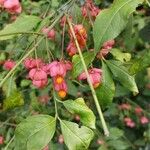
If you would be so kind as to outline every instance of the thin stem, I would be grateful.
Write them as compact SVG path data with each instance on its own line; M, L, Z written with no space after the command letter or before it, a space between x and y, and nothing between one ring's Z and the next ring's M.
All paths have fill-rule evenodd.
M146 0L147 3L150 8L150 4L149 0Z
M43 17L44 18L45 18L50 8L50 1L47 8L47 9L44 14Z
M44 34L36 32L15 32L17 33L13 33L1 34L0 37L12 35L23 34L33 34L41 36L44 36Z
M98 99L96 95L96 93L93 86L88 72L83 56L78 42L74 31L73 28L73 27L70 20L69 19L67 15L66 15L70 30L72 34L77 48L82 64L84 68L84 70L86 74L88 83L90 87L93 97L95 103L100 119L102 123L103 131L104 129L104 134L107 136L109 136L109 132L104 118L101 108L99 104Z
M48 48L49 50L48 43L48 39L46 37L45 41L47 54L49 63L50 63L51 59L49 52Z
M52 60L54 60L54 57L50 49L49 50L48 39L46 36L46 47L48 55L48 59L50 60L50 56L51 55ZM49 52L50 54L49 56Z
M24 56L16 65L12 68L4 78L0 83L0 88L3 84L11 75L16 69L23 61L24 60L34 51L35 47L37 47L40 42L41 42L44 37L42 37L30 51L26 54Z
M58 111L57 102L56 98L57 100L55 90L53 93L54 104L55 106L55 118L59 118Z
M34 46L27 54L25 54L23 58L12 68L0 83L0 87L2 87L3 84L11 75L22 62L30 55L39 44L44 38L44 36L42 37L41 38ZM62 16L62 15L61 13L51 25L49 28L51 30L59 20Z
M4 125L9 126L16 127L17 125L16 124L4 122L3 124L2 122L3 127Z
M7 150L9 146L13 141L15 137L14 135L9 142L4 149L5 150Z
M0 128L4 126L3 125L7 123L11 118L8 118L5 122L1 122L0 127Z
M13 77L14 73L13 73L10 78L10 80L8 86L7 93L7 97L9 97L11 92L12 84Z
M64 23L62 35L62 47L61 51L62 49L61 59L63 59L64 55L64 43L65 39L64 36L65 38L65 33L66 21Z

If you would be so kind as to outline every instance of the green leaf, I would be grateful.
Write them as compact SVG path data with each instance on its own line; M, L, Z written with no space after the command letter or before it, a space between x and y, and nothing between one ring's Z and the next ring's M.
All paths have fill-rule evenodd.
M105 107L112 103L113 98L115 94L115 86L113 80L111 76L112 76L107 66L103 61L102 63L102 68L103 72L102 77L102 83L96 90L97 96L99 100L99 103L104 107Z
M66 109L70 112L74 114L78 114L80 117L81 122L86 126L91 127L89 128L94 128L95 130L95 118L94 114L91 109L89 109L87 105L85 103L83 99L84 98L79 98L75 100L68 100L63 103Z
M80 129L78 126L78 124L63 120L60 120L61 128L64 139L64 141L67 146L69 150L87 150L92 139L93 139L94 135L94 134L92 130L84 126L83 125Z
M52 3L51 6L53 8L57 8L59 5L59 1L57 0L52 0L51 3Z
M2 89L4 92L7 98L8 97L12 94L10 93L12 93L17 90L17 88L14 77L12 75L11 77L7 79L7 81L3 84Z
M114 56L115 59L121 61L122 62L126 62L130 61L131 57L131 54L129 53L124 53L120 51L122 50L117 49L113 49L109 52Z
M30 15L29 16L27 15L23 15L19 17L18 17L16 21L10 24L6 25L6 27L4 29L0 31L0 40L5 40L13 38L13 37L17 35L14 34L22 32L27 32L33 29L40 21L39 17L34 16Z
M106 146L105 145L101 145L98 149L99 150L108 150Z
M122 31L125 27L128 22L128 20L131 14L135 11L136 7L144 1L145 0L115 0L110 9L105 9L102 11L100 13L96 18L94 25L93 32L94 43L96 52L98 52L103 43L109 40L116 38Z
M127 69L127 68L124 67L121 62L117 61L109 60L111 61L106 61L107 64L114 76L116 80L118 80L122 85L128 89L133 92L138 93L138 90L134 77L130 75Z
M149 50L145 52L144 55L139 58L140 59L135 60L129 69L129 70L131 74L135 74L140 71L141 71L150 66L150 60L149 62L150 58L150 50Z
M130 147L129 144L124 141L118 140L111 140L113 141L109 141L108 144L108 145L116 150L126 150Z
M14 90L16 91L11 92L11 95L6 98L3 103L3 109L5 110L10 109L24 105L24 101L23 96L21 92Z
M78 87L73 84L71 80L67 80L66 83L67 81L68 90L68 94L73 96L76 97L78 92Z
M84 69L79 55L74 55L72 60L73 64L73 69L72 74L75 79L81 72L82 74L82 72ZM94 56L94 52L85 52L84 54L83 52L83 57L87 66L88 67L90 63L94 60L95 54Z
M116 140L122 137L123 135L123 131L118 128L110 128L110 136L106 138L108 139L111 140Z
M56 119L48 115L35 115L37 116L33 116L29 117L19 124L16 129L15 134L15 150L20 150L21 147L21 150L40 150L42 149L49 143L53 136L55 132L56 124Z
M139 34L141 38L144 42L150 42L150 22L145 26L143 26L145 27L141 29L139 33Z

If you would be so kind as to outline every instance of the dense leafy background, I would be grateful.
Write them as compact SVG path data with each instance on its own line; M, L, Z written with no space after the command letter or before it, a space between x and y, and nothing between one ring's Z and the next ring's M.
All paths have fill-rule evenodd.
M0 88L0 136L4 136L4 143L0 145L0 149L5 150L42 150L47 144L51 150L63 150L67 149L76 150L86 149L95 150L146 150L150 149L150 124L141 124L139 117L135 112L135 108L141 107L143 111L142 114L150 119L150 42L150 9L147 3L142 0L115 0L114 3L110 0L94 0L94 2L99 8L104 9L93 22L93 29L89 20L83 18L81 14L80 7L84 4L85 0L79 0L70 8L69 13L74 17L74 23L83 23L88 32L88 38L87 47L90 49L96 48L94 51L84 51L83 54L87 68L92 64L103 69L102 84L96 90L97 96L102 107L103 111L110 133L110 137L104 137L102 128L89 87L86 83L82 83L77 80L78 75L83 71L83 67L79 55L75 55L71 59L66 53L64 57L72 62L75 68L68 74L72 78L67 77L68 90L68 94L65 101L60 101L57 95L53 92L52 87L51 80L49 80L49 85L43 89L37 89L32 85L31 81L26 78L27 72L21 64ZM57 9L67 2L66 0L54 0L50 1L46 0L33 1L27 0L22 0L23 12L17 17L16 21L11 20L11 15L4 11L0 12L0 81L2 81L8 72L3 69L2 62L10 58L18 62L35 44L34 42L39 41L42 36L29 33L39 32L44 25L51 25L55 18L67 8ZM57 33L55 41L47 41L42 39L36 50L39 57L48 62L49 58L46 50L49 48L57 60L61 58L62 26L61 28L59 22L54 26ZM114 47L104 60L97 59L96 54L100 49L105 41L110 40L115 38L116 42ZM131 117L135 123L135 128L127 127L124 122L124 117ZM130 105L130 109L119 109L122 104ZM69 39L66 31L64 46L67 46ZM57 102L58 114L56 113L54 101ZM56 12L56 13L51 19L50 15ZM64 138L62 141L62 134ZM59 113L59 118L57 119Z

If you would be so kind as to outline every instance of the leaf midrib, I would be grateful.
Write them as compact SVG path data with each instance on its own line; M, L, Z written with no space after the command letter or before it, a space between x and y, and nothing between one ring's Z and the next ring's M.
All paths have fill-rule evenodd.
M100 39L100 44L102 40L104 36L104 35L111 23L114 18L115 15L119 12L122 7L123 7L128 3L132 1L133 0L130 0L128 1L117 10L115 14L114 12L114 14L110 20L103 33Z
M55 122L55 118L54 120L41 127L38 131L37 129L36 132L35 132L28 137L26 141L26 146L27 148L27 143L31 136L32 136L44 128L50 125L54 122Z
M86 143L77 135L65 124L62 120L60 121L67 127L70 132L78 138L79 138L81 142L82 142L85 147L87 147Z

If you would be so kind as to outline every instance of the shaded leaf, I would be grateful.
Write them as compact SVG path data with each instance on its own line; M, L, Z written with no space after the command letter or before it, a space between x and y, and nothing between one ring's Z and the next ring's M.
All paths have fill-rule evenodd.
M16 37L15 33L26 32L32 30L40 21L39 17L34 16L30 15L22 15L19 17L17 17L16 21L12 23L7 25L4 29L0 31L0 40L5 40L13 38L15 35Z
M141 38L144 42L150 42L150 21L145 27L140 30L139 34Z
M11 92L11 95L6 98L3 102L3 109L5 110L10 109L24 105L24 100L23 96L21 92L14 90L16 91Z
M104 62L102 62L102 68L103 72L102 77L102 83L96 90L97 96L100 104L104 107L105 107L112 103L113 98L115 94L115 86L113 80L111 76L112 76L108 68Z
M113 140L108 142L109 146L114 148L116 150L126 150L130 147L129 144L124 141L118 140Z
M132 74L136 74L136 73L141 71L150 66L150 60L149 62L150 58L150 50L146 51L144 55L139 58L135 60L129 69L130 73Z
M72 61L73 65L73 69L72 74L75 79L81 72L82 74L82 72L84 69L79 55L74 55ZM82 54L84 55L83 56L85 63L87 66L88 67L90 63L94 60L95 54L94 56L94 52L86 52Z
M130 75L127 69L127 68L124 67L121 62L117 61L109 60L111 61L106 61L107 64L114 76L116 80L118 80L122 85L128 89L133 92L138 93L138 90L134 77Z
M12 94L10 93L12 93L17 90L17 87L14 79L12 75L11 77L7 79L5 83L3 84L2 88L7 98L8 97Z
M76 114L80 116L80 119L82 123L86 126L91 127L89 128L94 128L95 130L95 118L94 114L91 109L89 109L87 105L85 103L83 99L84 98L79 98L75 100L68 100L63 103L66 109L70 112L74 114Z
M145 0L115 0L110 9L105 9L102 11L100 13L96 18L94 25L93 32L94 43L96 52L98 52L103 43L109 40L116 38L122 31L125 27L128 22L128 20L131 14L135 11L136 7L144 1Z
M16 129L15 134L15 150L20 150L20 146L21 148L21 150L40 150L42 149L49 143L53 136L55 132L56 124L56 119L48 115L35 115L37 116L33 116L29 117L19 124Z
M122 62L126 62L130 61L131 57L131 54L129 53L124 53L120 51L122 50L117 49L113 49L109 52L114 56L115 59L121 61Z
M110 136L106 138L108 139L115 140L116 140L122 137L123 135L123 131L118 128L110 128Z
M83 125L80 129L78 126L78 124L63 120L60 120L61 128L64 139L64 141L67 146L69 150L87 150L87 147L88 149L90 143L94 136L94 134L92 130L84 126Z

